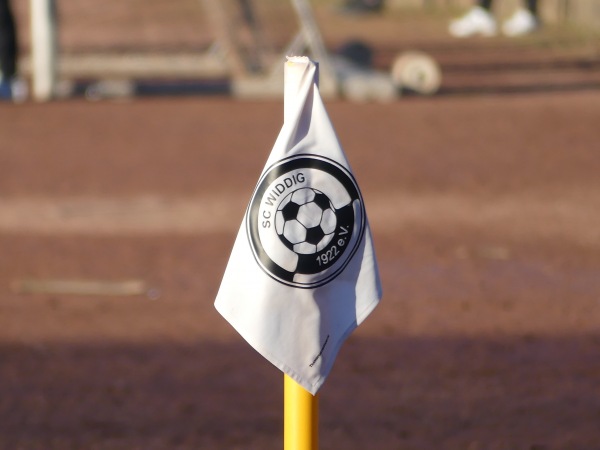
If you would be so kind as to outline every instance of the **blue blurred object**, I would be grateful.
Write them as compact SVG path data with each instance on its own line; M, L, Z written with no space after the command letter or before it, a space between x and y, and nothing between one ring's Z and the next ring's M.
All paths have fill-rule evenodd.
M12 100L12 90L11 83L8 81L0 81L0 100Z
M351 40L339 46L335 51L335 54L348 60L360 67L369 69L373 67L373 51L369 45L359 40Z

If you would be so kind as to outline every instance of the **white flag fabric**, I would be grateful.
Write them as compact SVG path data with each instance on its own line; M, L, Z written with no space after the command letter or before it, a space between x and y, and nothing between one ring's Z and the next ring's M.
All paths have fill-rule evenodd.
M373 310L381 298L381 286L369 227L361 194L326 111L318 89L318 67L306 57L292 57L285 64L284 123L254 191L238 234L215 303L216 310L263 356L314 395L322 385L344 340Z

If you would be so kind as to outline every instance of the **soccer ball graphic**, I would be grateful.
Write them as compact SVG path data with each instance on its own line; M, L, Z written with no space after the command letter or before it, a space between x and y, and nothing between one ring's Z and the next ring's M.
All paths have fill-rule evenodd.
M321 191L310 188L301 188L287 195L278 206L275 218L275 229L282 242L295 253L306 255L314 254L324 249L333 238L337 223L336 213L328 197Z

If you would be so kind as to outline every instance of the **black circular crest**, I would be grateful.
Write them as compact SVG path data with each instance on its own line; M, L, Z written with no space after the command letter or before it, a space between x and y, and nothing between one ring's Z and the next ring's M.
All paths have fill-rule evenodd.
M328 283L340 274L354 255L363 237L365 225L364 207L361 194L352 174L344 167L333 160L320 156L304 154L282 159L267 169L259 181L248 208L246 226L249 242L256 261L269 276L284 284L301 288L314 288Z

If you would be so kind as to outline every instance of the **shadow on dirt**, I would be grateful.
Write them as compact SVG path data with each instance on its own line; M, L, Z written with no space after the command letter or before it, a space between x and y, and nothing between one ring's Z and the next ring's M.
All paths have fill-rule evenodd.
M476 448L495 449L521 448L532 449L592 449L600 442L600 394L598 390L600 335L553 338L526 336L518 338L405 338L375 339L352 337L345 345L321 394L321 443L323 448L432 449ZM108 449L239 448L280 449L282 440L282 375L243 342L234 344L200 341L197 345L168 344L51 344L35 346L2 344L0 354L0 448L41 449L96 448Z

